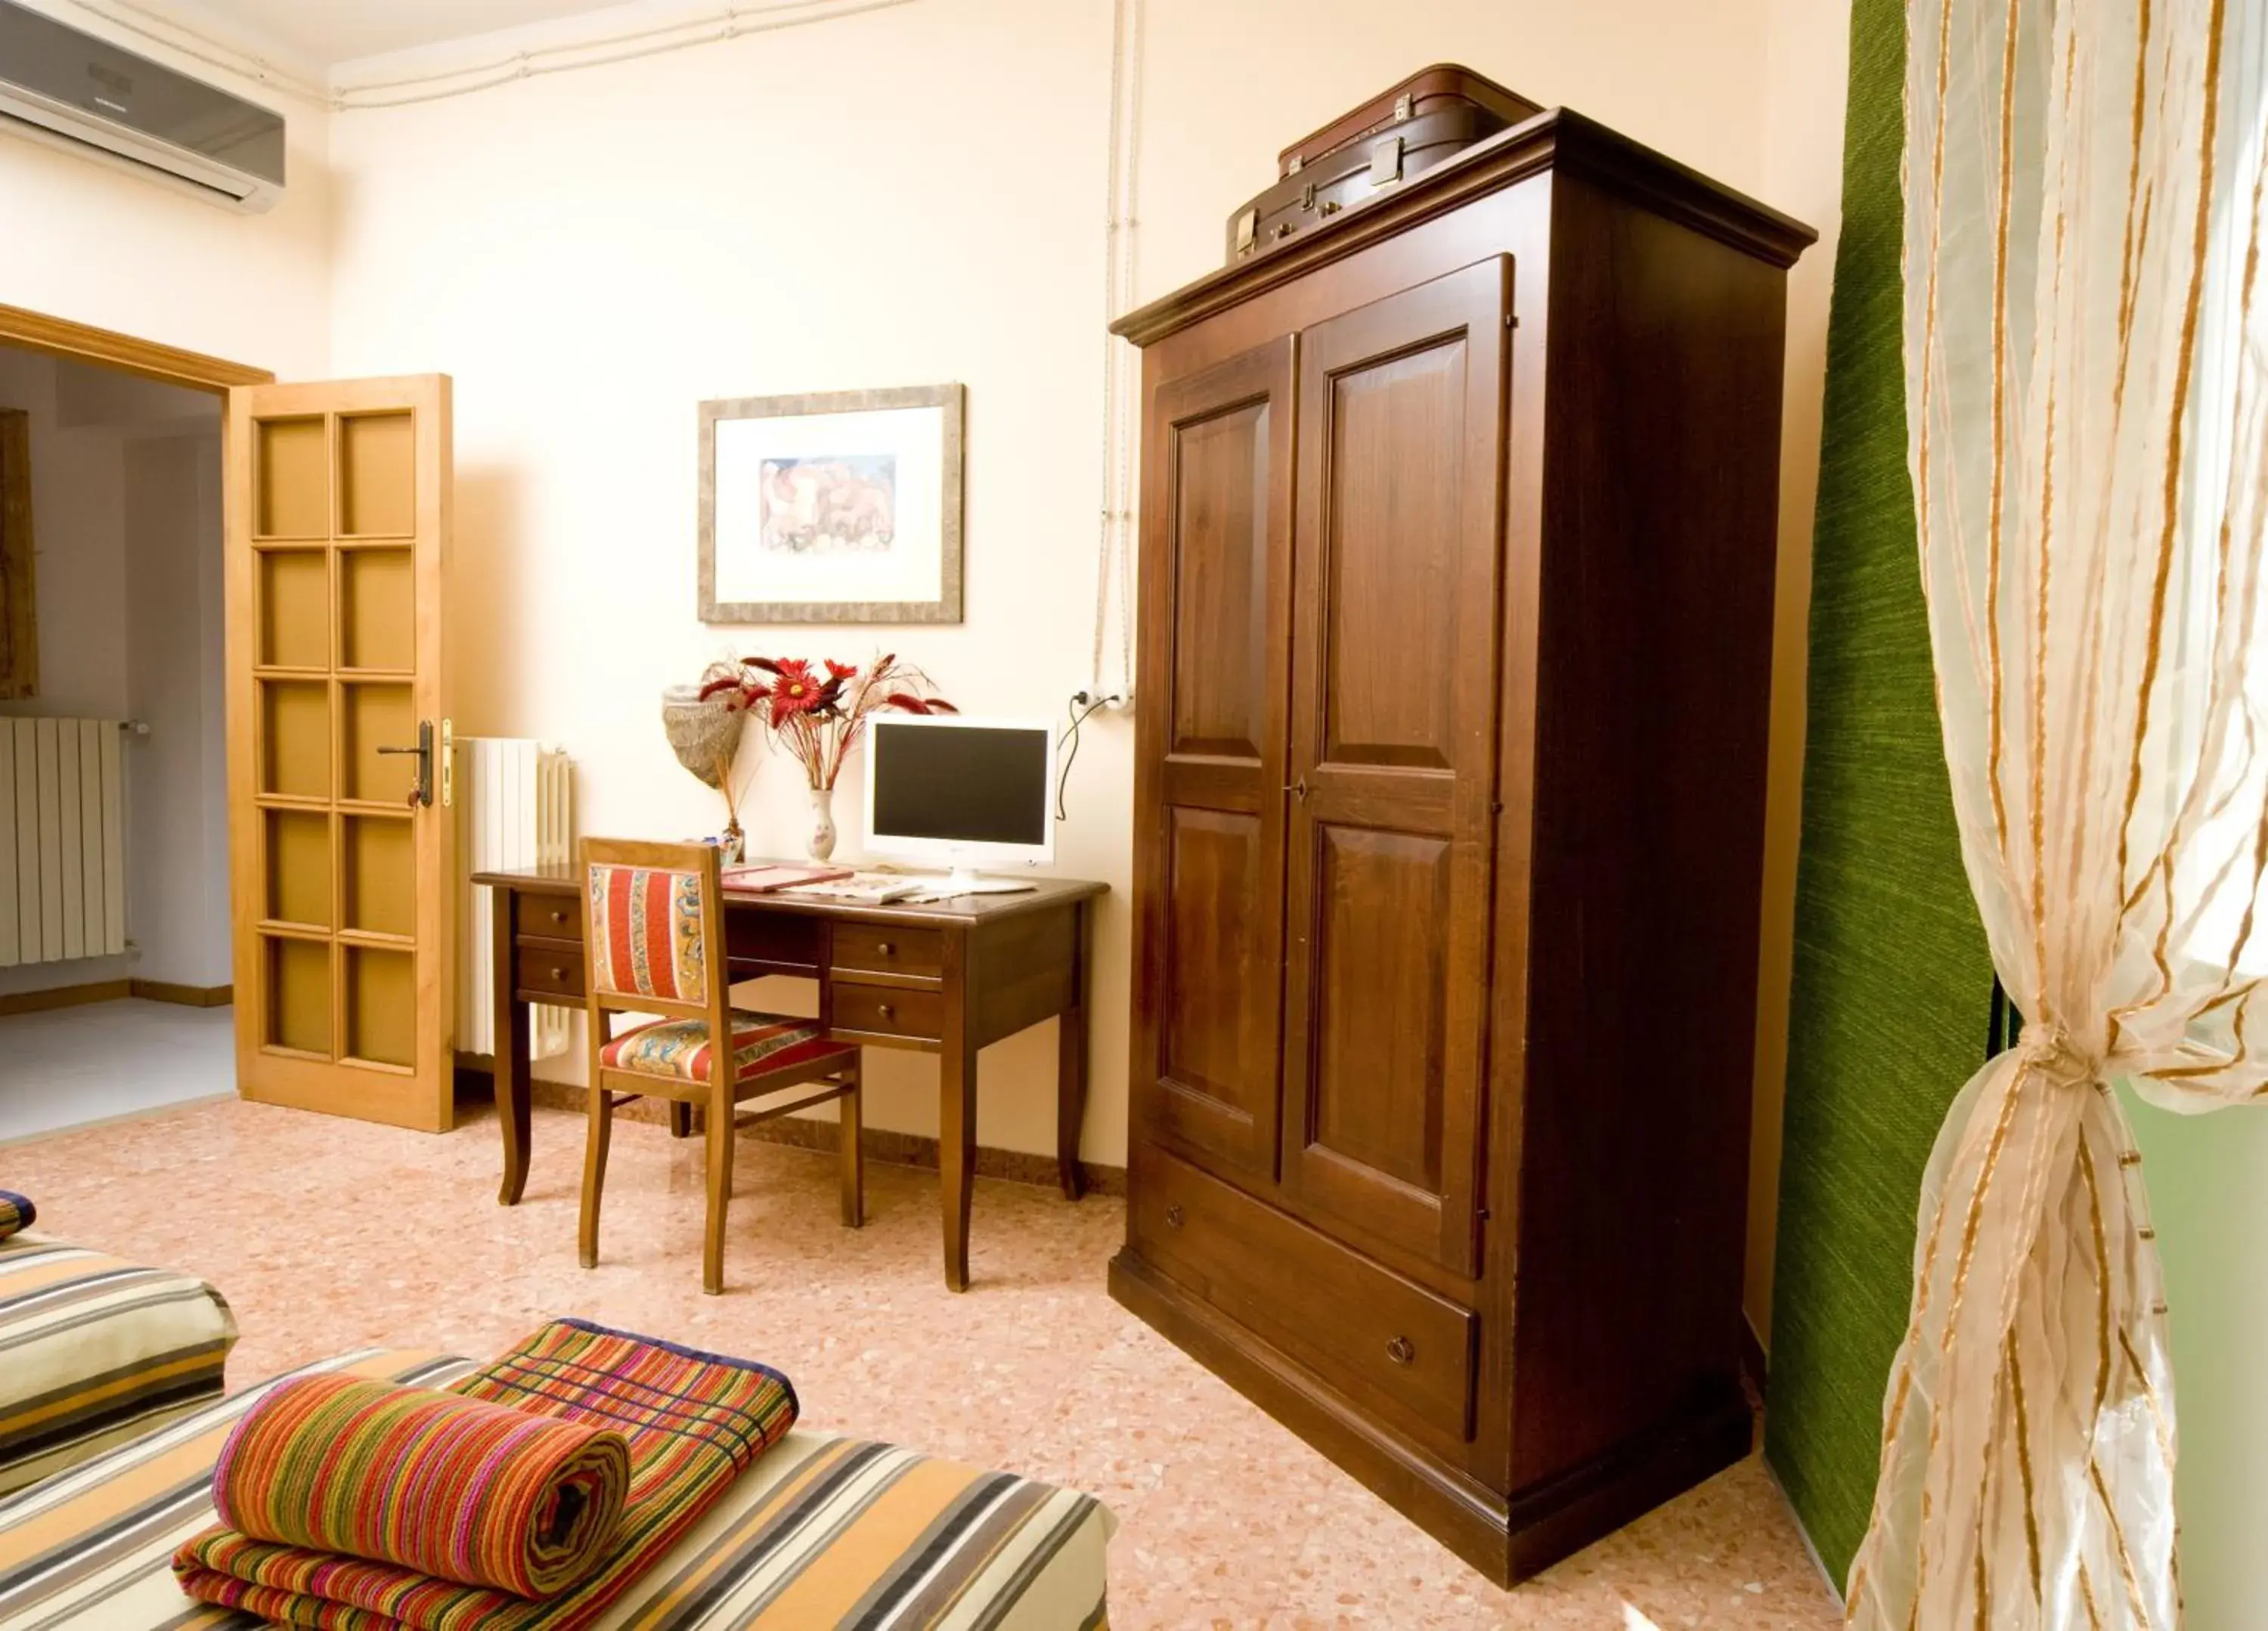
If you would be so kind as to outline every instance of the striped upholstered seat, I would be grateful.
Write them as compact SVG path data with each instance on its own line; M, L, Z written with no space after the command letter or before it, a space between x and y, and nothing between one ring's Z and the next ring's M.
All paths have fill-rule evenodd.
M784 1069L809 1067L832 1069L856 1058L856 1046L834 1040L814 1023L755 1011L734 1010L732 1016L735 1080L744 1080ZM635 1027L607 1042L600 1052L603 1068L703 1083L710 1080L712 1052L707 1023L698 1020L662 1020Z
M1097 1631L1105 1625L1107 1547L1116 1521L1102 1504L1079 1491L924 1456L909 1449L795 1429L766 1452L591 1630L667 1627L675 1631L798 1631L846 1626L936 1627L946 1631ZM215 1520L210 1496L213 1463L228 1432L269 1385L241 1392L58 1478L0 1501L0 1625L55 1631L260 1631L252 1616L191 1603L168 1567L175 1548ZM335 1372L431 1387L446 1385L473 1369L467 1360L366 1349L298 1373Z
M225 1359L238 1335L232 1311L218 1292L195 1275L134 1263L33 1234L19 1233L0 1243L0 1494L23 1488L191 1412L222 1395Z

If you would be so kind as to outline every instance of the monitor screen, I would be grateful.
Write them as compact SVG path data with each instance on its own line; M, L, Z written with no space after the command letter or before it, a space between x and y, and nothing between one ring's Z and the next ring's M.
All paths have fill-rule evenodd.
M1007 726L914 724L904 720L876 719L871 724L872 833L876 839L921 839L949 844L1040 846L1048 843L1047 813L1049 730L1044 726Z

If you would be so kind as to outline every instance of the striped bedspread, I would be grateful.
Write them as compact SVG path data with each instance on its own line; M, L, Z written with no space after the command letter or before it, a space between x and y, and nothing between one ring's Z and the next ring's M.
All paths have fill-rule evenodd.
M225 1358L238 1332L225 1301L207 1283L180 1272L147 1267L30 1233L0 1240L0 1493L16 1490L117 1444L125 1442L220 1397Z
M1105 1550L1115 1520L1093 1497L1004 1473L983 1472L892 1446L794 1430L765 1454L599 1623L601 1631L818 1631L829 1627L946 1631L1083 1631L1105 1627ZM168 1567L173 1549L211 1522L210 1472L228 1431L267 1386L239 1394L0 1503L0 1631L251 1631L258 1620L189 1601ZM474 1370L469 1360L371 1349L307 1370L445 1386Z

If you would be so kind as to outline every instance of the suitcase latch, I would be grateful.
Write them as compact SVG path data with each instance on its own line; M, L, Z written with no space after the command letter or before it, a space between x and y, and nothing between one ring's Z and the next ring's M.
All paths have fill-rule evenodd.
M1381 141L1373 147L1370 169L1370 182L1374 187L1387 185L1399 180L1402 177L1403 159L1403 139L1397 135Z
M1303 210L1313 210L1315 205L1316 191L1314 182L1309 181L1304 186L1301 195L1301 207Z
M1394 108L1394 120L1397 122L1409 121L1414 114L1414 96L1410 93L1404 93L1397 97Z
M1286 176L1299 173L1304 166L1304 155L1294 152L1290 160L1285 173Z
M1242 254L1249 252L1256 240L1257 224L1257 211L1256 208L1248 208L1238 215L1235 224L1235 246L1237 253Z

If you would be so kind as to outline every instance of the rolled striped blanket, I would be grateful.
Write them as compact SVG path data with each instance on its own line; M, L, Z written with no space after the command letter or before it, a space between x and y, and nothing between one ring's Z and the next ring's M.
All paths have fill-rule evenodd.
M621 1432L585 1422L563 1421L444 1392L336 1376L316 1376L290 1381L268 1394L232 1430L215 1465L212 1497L219 1522L254 1540L342 1554L533 1598L554 1596L588 1573L614 1536L630 1482L629 1447Z
M0 1239L4 1239L33 1224L36 1216L36 1208L31 1200L18 1194L0 1190Z
M259 1540L225 1523L202 1530L181 1546L173 1559L175 1576L189 1597L311 1631L577 1631L595 1620L655 1563L762 1452L789 1431L799 1408L791 1383L768 1366L703 1353L573 1319L549 1323L510 1354L454 1385L449 1392L531 1414L617 1429L629 1447L630 1488L612 1542L578 1584L544 1601L312 1547Z

